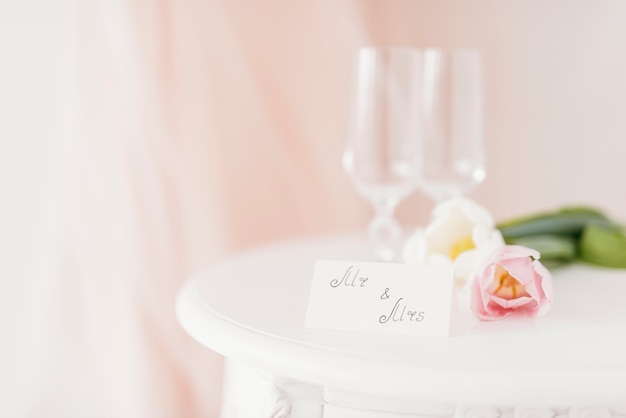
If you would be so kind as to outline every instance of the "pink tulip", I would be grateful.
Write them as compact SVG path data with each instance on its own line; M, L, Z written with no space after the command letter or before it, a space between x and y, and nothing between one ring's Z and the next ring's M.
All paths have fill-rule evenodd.
M475 272L471 288L471 309L482 321L491 321L500 319L514 313L519 313L533 317L542 316L551 308L553 300L553 286L551 274L539 261L540 253L527 247L512 245L506 245L495 250L488 255L485 260Z

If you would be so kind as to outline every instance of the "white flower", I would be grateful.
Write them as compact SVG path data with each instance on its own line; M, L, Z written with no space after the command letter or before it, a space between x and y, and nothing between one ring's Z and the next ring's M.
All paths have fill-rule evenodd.
M474 271L485 257L496 248L505 244L501 234L496 228L492 217L486 209L470 199L461 197L444 202L434 208L431 223L424 229L419 229L409 238L404 248L404 262L413 264L434 263L453 263L457 282L461 285L467 286Z

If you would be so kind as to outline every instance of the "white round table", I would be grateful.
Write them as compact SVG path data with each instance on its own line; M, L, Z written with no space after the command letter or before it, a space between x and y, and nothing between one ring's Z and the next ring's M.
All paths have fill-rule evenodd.
M364 417L371 418L419 416L439 417L556 416L626 416L626 270L605 269L582 265L570 266L554 272L555 302L553 309L542 319L509 318L496 322L481 322L473 318L461 296L449 339L311 329L303 328L315 259L368 260L369 247L365 240L351 236L309 238L286 242L254 250L212 267L190 279L177 296L177 317L182 326L196 341L228 358L222 417Z

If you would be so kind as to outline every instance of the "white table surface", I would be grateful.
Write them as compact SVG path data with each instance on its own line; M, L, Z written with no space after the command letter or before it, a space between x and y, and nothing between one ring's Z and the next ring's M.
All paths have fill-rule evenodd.
M285 377L360 393L446 403L512 406L529 405L563 407L581 404L613 404L626 399L626 270L605 269L582 265L568 267L554 272L555 302L553 309L542 319L509 318L496 322L479 322L466 308L460 308L455 316L450 338L432 338L335 331L303 328L315 259L369 260L368 246L364 240L353 236L311 238L286 242L254 250L212 267L190 279L178 295L177 314L179 322L190 335L205 346L227 357Z

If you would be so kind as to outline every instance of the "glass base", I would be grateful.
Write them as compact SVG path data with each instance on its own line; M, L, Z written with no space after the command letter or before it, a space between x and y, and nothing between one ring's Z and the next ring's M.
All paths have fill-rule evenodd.
M378 260L385 261L393 261L397 251L396 248L398 241L402 235L402 231L396 220L390 216L376 216L371 222L368 229L368 235L374 244L375 246L375 255Z

